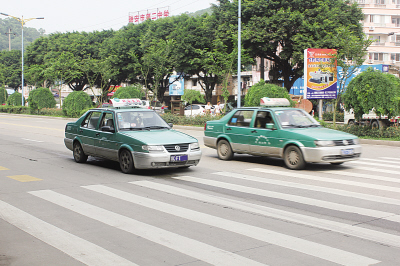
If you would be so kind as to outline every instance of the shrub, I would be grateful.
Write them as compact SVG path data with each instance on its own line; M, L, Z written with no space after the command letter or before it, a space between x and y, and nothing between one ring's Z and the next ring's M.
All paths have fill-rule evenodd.
M18 92L15 92L9 96L7 100L7 104L10 106L22 106L22 94Z
M55 108L56 106L56 102L53 95L49 89L47 88L38 88L34 90L32 90L29 94L28 101L30 109L35 112L39 112L40 109L45 108Z
M204 126L207 121L213 120L217 120L223 117L221 116L201 115L186 117L188 116L180 116L169 113L163 113L162 118L168 123L172 123L175 125L187 125L200 126Z
M0 88L0 105L2 105L6 103L7 101L8 95L7 90L3 87L4 88Z
M30 112L29 108L24 106L20 106L22 105L18 106L0 106L0 112L7 113L24 114L29 114Z
M92 107L92 101L89 95L86 93L82 91L75 91L71 93L65 98L63 105L63 111L66 116L73 117L79 117L82 111L84 110Z
M292 107L296 104L291 99L289 94L286 89L286 88L278 86L279 85L265 83L265 82L266 81L262 80L256 84L249 89L245 97L245 106L249 107L250 106L260 106L260 99L264 97L275 98L284 98L288 99Z
M333 112L324 112L323 115L323 120L328 121L333 121ZM344 113L340 112L336 112L336 121L339 122L344 122Z
M134 86L122 87L117 90L114 94L112 98L126 99L133 98L137 98L142 99L142 96L143 98L145 94L141 88L141 86L140 85L136 85Z
M351 126L346 125L340 126L336 126L336 128L331 124L325 124L324 126L328 128L330 128L342 131L358 136L358 137L373 138L377 139L388 138L395 140L400 140L400 128L395 126L389 127L382 129L373 128L370 126L353 125Z

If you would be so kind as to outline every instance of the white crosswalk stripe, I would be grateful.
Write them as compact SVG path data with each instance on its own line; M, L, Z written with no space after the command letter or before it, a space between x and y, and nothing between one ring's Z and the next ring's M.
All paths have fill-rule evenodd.
M376 163L368 161L352 161L348 163L357 164L373 166L377 166L387 168L393 168L400 169L400 165L396 165L382 162L383 163Z
M400 158L396 157L398 158L390 157L380 157L381 159L388 160L393 160L400 161Z
M356 165L355 169L360 170L364 170L370 172L376 172L381 173L392 174L396 176L400 175L398 170L393 170L387 169L380 167L381 168L376 168L370 167ZM350 161L349 163L351 163ZM369 163L368 165L370 165Z
M385 181L397 183L400 183L400 178L395 178L382 176L366 174L362 173L353 172L340 170L341 171L338 170L334 171L324 171L324 173L328 173L329 174L346 176L353 177L358 177L368 179L381 181Z

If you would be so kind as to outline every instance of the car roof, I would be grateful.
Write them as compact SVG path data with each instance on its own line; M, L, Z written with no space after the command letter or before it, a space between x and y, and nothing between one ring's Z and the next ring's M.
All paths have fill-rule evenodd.
M264 106L260 106L258 107L243 107L233 109L235 110L270 110L274 111L281 110L289 110L296 109L298 108L286 107L270 107Z
M137 106L130 106L128 107L113 107L95 108L89 110L94 111L104 111L121 112L137 111L154 112L153 110L144 108Z

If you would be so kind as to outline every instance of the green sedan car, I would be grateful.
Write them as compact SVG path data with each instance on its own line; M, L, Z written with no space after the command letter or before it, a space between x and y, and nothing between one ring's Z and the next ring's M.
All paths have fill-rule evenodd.
M354 135L322 127L317 121L302 109L286 107L251 107L249 108L241 108L235 109L220 120L208 121L205 126L205 131L204 142L205 146L217 149L218 157L223 160L229 160L233 158L234 153L242 153L262 156L266 156L283 158L286 166L290 169L304 169L307 163L330 163L336 165L352 160L358 159L361 154L361 148L358 138Z
M119 162L122 172L127 173L132 173L137 169L176 168L195 166L199 163L201 156L201 152L197 139L181 132L171 129L172 124L167 124L155 111L136 107L113 107L111 108L103 108L91 109L75 122L71 122L66 125L64 142L67 148L73 151L74 160L79 163L84 163L89 156L99 157Z

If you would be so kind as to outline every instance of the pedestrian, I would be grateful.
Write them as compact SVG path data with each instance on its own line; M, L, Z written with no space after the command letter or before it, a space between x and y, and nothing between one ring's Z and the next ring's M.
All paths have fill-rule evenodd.
M215 115L220 115L222 110L222 109L220 101L218 101L216 106L215 107Z
M210 102L207 102L207 106L206 104L205 109L206 114L211 114L211 108L212 106Z

